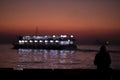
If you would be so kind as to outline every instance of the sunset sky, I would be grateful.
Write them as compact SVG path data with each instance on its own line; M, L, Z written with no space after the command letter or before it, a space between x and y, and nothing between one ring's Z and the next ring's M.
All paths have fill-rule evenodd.
M9 36L24 35L31 35L35 33L36 26L37 28L38 26L39 33L40 35L47 34L72 34L77 35L78 38L79 36L79 40L87 40L87 41L95 39L103 39L112 41L120 41L120 1L118 0L0 0L0 36L5 37Z

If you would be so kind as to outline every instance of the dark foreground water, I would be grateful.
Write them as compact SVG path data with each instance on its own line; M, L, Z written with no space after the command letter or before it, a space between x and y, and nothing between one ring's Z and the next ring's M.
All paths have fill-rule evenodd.
M11 48L14 47L10 44L2 44L4 45L0 45L0 68L12 68L16 70L31 69L94 69L97 67L95 66L94 66L93 62L95 55L98 51L100 47L101 46L95 45L79 45L77 50L44 50L38 49L40 50L34 49L20 49L16 50ZM112 62L111 67L111 68L116 69L120 69L120 46L113 46L109 45L108 47L107 45L107 50L108 50L111 57Z

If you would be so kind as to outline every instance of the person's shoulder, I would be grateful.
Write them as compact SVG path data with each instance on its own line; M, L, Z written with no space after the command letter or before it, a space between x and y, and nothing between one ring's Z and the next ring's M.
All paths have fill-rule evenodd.
M97 53L96 56L97 57L101 55L100 53Z

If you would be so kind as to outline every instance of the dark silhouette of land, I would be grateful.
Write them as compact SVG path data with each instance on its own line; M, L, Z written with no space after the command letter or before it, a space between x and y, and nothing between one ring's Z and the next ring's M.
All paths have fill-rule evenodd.
M10 69L1 68L0 71L0 77L1 75L0 79L7 80L7 79L10 80L18 80L18 79L22 80L26 80L30 79L35 80L54 80L52 79L59 80L65 80L63 79L70 80L68 79L72 80L70 79L75 80L107 80L106 78L106 74L102 74L101 76L101 72L100 74L96 69L53 69L55 70L51 69L25 69L21 71ZM108 80L120 80L120 70L112 70L111 72L110 79Z

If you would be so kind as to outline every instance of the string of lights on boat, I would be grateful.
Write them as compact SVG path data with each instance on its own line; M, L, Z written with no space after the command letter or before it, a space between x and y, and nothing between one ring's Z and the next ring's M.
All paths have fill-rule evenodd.
M19 44L32 43L41 43L50 44L48 43L52 44L56 43L55 44L65 45L74 44L74 40L73 37L75 36L71 35L70 36L64 35L59 35L61 36L54 35L50 36L44 35L46 36L23 36L21 40L19 40Z

